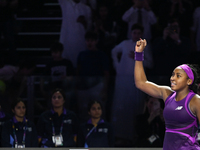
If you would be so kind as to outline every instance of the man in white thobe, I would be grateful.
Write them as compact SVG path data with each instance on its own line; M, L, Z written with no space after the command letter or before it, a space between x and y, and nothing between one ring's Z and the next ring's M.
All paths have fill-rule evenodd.
M70 60L75 68L77 67L77 57L80 52L86 49L85 40L84 36L85 36L86 31L90 29L91 27L91 11L90 7L80 2L80 0L58 0L61 7L62 13L62 23L60 37L60 41L63 45L64 46L63 57Z
M155 24L157 21L157 19L155 15L151 10L148 4L147 0L133 0L134 4L130 9L126 11L122 17L122 20L128 23L128 31L127 36L130 40L131 36L131 28L133 24L138 23L142 24L144 28L144 30L143 37L140 38L144 38L149 41L150 41L152 37L151 30L151 25Z
M139 40L143 33L144 27L139 24L134 24L132 27L132 33L131 31L132 39L123 41L112 49L112 54L113 64L115 68L116 72L115 87L112 106L111 120L113 124L115 132L116 137L126 140L131 141L131 143L134 143L136 139L135 123L136 115L142 113L144 106L144 93L137 89L134 83L134 63L135 65L134 55L135 47L137 40ZM153 67L153 63L151 51L150 51L149 47L146 47L144 53L144 59L143 63L146 68L151 68ZM118 57L119 53L120 54L122 59L118 60L119 56Z

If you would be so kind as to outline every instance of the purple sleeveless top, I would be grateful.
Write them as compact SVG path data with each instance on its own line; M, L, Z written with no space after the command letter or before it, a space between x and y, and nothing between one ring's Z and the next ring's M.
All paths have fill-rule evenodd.
M197 117L193 115L189 108L189 103L192 98L195 94L196 93L191 92L183 99L181 101L177 101L175 100L176 94L176 92L174 92L166 99L165 103L165 107L163 112L164 120L165 118L166 129L163 147L163 150L200 150L199 143L198 145L197 138L198 128L197 121Z

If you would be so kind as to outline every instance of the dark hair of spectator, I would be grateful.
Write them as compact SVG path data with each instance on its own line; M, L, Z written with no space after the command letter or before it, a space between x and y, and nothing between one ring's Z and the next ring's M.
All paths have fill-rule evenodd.
M103 108L101 107L103 107L101 102L97 100L93 100L88 103L88 105L87 109L89 113L91 108L92 108L93 104L99 104L102 110Z
M12 101L11 105L11 109L14 110L18 103L22 102L22 104L23 102L25 106L26 106L24 101L20 98L15 99L17 100Z
M96 33L92 31L88 31L87 33L86 31L85 38L86 40L90 40L88 39L94 40L98 40L98 36L97 33Z
M131 32L132 31L136 29L140 30L140 31L144 32L144 28L141 24L137 23L135 24L133 24L131 28Z
M62 52L64 49L63 44L59 42L55 42L55 44L54 42L50 49L51 52Z
M56 92L60 92L64 99L65 100L66 100L66 96L64 90L60 89L61 88L57 88L53 90L51 94L51 97L53 97L53 96Z

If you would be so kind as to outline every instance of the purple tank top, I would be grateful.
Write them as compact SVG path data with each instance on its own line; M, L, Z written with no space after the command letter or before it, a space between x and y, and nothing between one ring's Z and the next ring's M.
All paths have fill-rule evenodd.
M165 119L166 129L164 142L163 146L163 150L200 150L199 143L198 145L197 138L198 128L196 116L193 115L189 108L189 103L192 98L195 94L196 93L191 92L183 99L181 101L177 101L175 100L176 94L176 92L174 92L166 99L165 104L165 109L164 107L163 115Z

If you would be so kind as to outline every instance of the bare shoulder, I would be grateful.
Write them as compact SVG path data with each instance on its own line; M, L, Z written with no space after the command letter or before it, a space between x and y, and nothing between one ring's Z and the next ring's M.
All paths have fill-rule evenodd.
M164 102L169 96L170 95L174 92L169 86L159 86L159 87L162 91L163 95L162 93L163 97Z
M193 98L191 100L196 103L200 103L200 95L196 94L195 94Z

